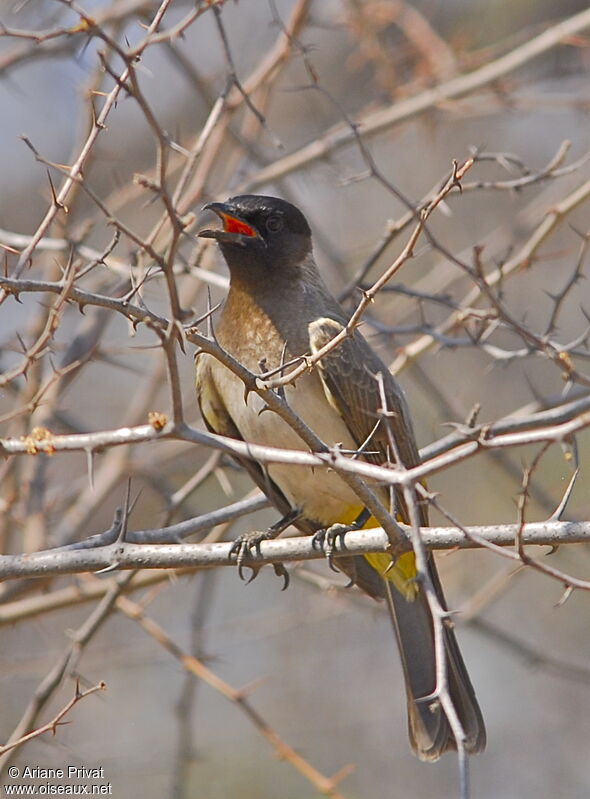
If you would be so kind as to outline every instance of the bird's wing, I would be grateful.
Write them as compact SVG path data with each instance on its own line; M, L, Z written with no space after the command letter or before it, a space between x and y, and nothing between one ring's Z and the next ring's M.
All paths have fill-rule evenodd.
M318 366L327 399L343 418L360 448L367 441L365 458L376 463L399 462L408 467L419 463L419 457L409 414L401 388L378 357L359 334L353 334L319 360ZM457 748L445 712L423 700L437 686L437 670L432 617L426 596L412 576L416 574L415 554L411 552L401 555L392 568L389 554L365 555L365 559L385 580L389 608L399 645L407 685L410 736L414 750L423 760L436 760L445 749ZM470 680L452 630L444 627L449 692L466 734L466 751L480 752L485 747L485 728ZM343 329L342 323L322 317L309 325L311 351L315 353ZM429 556L429 572L440 601L446 607L444 597L433 558ZM399 521L409 521L403 498L398 495L396 511ZM427 507L419 502L420 525L427 526Z
M218 392L213 374L211 357L202 353L197 362L197 372L196 376L197 396L203 419L207 428L211 432L240 440L244 440ZM253 460L233 455L235 461L246 471L257 486L263 492L285 518L291 509L290 503L280 489L260 464ZM360 558L340 557L338 563L342 570L367 593L375 598L383 598L383 583L372 568ZM316 532L320 526L302 517L293 522L295 526L303 532L309 534Z
M343 419L366 460L378 464L401 462L405 467L411 467L420 461L408 408L401 388L380 359L359 333L353 333L319 360L318 369L327 399ZM323 317L309 324L310 349L314 354L344 329L341 323L328 317ZM399 494L396 498L399 516L408 521L403 499ZM427 524L426 509L421 507L421 524Z

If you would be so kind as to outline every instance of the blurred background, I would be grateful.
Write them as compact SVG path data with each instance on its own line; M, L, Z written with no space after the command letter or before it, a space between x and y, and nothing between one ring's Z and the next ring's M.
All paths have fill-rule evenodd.
M166 142L168 189L172 194L192 152L195 161L176 206L189 225L175 256L177 285L188 322L224 297L227 271L214 247L196 239L203 203L246 190L283 196L299 205L312 224L317 260L333 292L340 295L372 257L364 285L378 278L407 241L408 225L375 255L386 231L408 211L399 193L416 205L472 152L497 154L477 162L465 179L473 188L453 195L431 219L430 230L442 247L472 265L474 246L483 246L481 266L488 275L519 253L548 214L565 202L569 212L533 256L501 280L500 296L515 318L529 329L585 349L590 301L584 274L589 205L567 202L589 178L589 25L475 90L432 103L365 137L363 125L378 109L405 108L410 99L501 59L561 20L587 9L585 2L334 0L218 3L219 23L208 3L171 2L161 30L183 32L147 46L135 68L142 99L122 90L67 205L55 218L23 278L58 280L74 241L82 269L97 261L76 284L90 291L121 297L132 274L148 309L170 314L165 281L136 240L168 252L162 200L147 184L158 179L158 141L145 113L148 107ZM450 754L434 765L420 763L409 751L401 670L385 610L318 565L293 568L289 591L267 568L247 587L232 569L166 577L131 594L186 652L192 652L236 689L247 687L249 701L280 736L327 777L353 764L338 789L344 797L458 796L457 760ZM559 607L563 584L487 551L444 553L438 560L450 607L458 609L457 632L486 719L489 748L471 763L473 797L587 797L590 792L590 658L587 593L578 591ZM85 686L104 680L109 690L80 702L54 736L43 736L18 751L14 764L103 766L114 796L297 799L318 795L315 788L275 753L238 706L184 673L182 666L133 620L115 611L92 637L73 668ZM41 221L64 178L58 165L74 163L123 64L111 42L125 49L141 43L159 3L124 0L82 4L108 37L72 31L81 17L68 3L0 1L0 235L8 275ZM477 320L450 329L448 339L405 359L408 348L447 318L473 287L470 277L423 239L414 256L371 310L363 330L385 359L396 366L412 407L420 445L426 447L480 406L479 422L585 395L585 386L566 380L551 361L526 346L513 329L485 327L486 352ZM94 457L94 485L89 484L86 456L15 457L0 464L0 539L4 552L34 551L107 530L132 476L132 529L152 528L212 510L248 495L252 488L245 475L210 451L172 441L112 449ZM57 433L93 432L146 422L148 411L170 412L168 381L159 341L150 331L104 309L66 306L42 354L0 388L0 436L21 436L42 425ZM99 591L108 575L4 585L0 659L0 740L8 739L37 689L99 600L68 599L67 606L45 613L57 591ZM465 524L515 523L523 469L539 449L528 447L455 465L429 481L445 507ZM0 369L9 376L44 329L51 295L24 293L0 306ZM526 518L550 517L572 476L571 448L553 446L536 469ZM580 473L565 517L589 519L587 433L576 439ZM565 546L547 560L551 565L582 578L590 573L588 547ZM193 389L193 347L178 356L187 422L201 427ZM210 533L218 537L266 527L278 516L270 509ZM44 708L37 724L50 719L72 696L75 682L67 675ZM327 141L325 157L290 164L289 156L316 141ZM225 91L226 102L210 134L202 134L212 108ZM355 120L378 175L350 131ZM232 71L249 94L249 105L228 78ZM501 183L538 176L512 190ZM332 131L349 141L331 148ZM135 232L112 241L115 227ZM350 292L343 299L352 310L356 294Z

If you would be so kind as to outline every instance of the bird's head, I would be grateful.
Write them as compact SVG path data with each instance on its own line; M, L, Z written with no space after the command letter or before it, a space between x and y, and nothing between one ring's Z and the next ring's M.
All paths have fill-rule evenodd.
M303 214L292 204L279 198L257 195L239 195L222 203L216 202L210 203L202 210L211 210L219 217L223 225L222 229L206 229L199 232L200 237L217 239L231 273L241 273L244 278L249 273L253 279L281 272L285 276L298 270L299 265L304 262L311 252L311 230Z

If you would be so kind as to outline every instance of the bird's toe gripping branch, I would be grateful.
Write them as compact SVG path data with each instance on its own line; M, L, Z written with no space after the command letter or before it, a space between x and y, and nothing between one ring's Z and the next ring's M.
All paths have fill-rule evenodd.
M312 541L313 548L320 549L324 552L330 567L333 571L340 571L335 567L333 559L339 548L341 551L346 549L344 538L346 533L361 529L367 521L370 515L365 508L351 524L336 523L326 528L319 529L313 536Z
M258 576L261 566L251 562L247 562L252 556L253 552L261 556L261 542L275 539L301 515L299 510L292 510L264 532L254 531L242 534L235 540L230 549L230 556L235 556L240 579L245 580L247 584L251 582ZM277 576L282 578L284 582L282 591L288 587L290 578L288 572L282 563L273 563L273 568ZM250 568L253 574L246 580L244 573L244 567Z

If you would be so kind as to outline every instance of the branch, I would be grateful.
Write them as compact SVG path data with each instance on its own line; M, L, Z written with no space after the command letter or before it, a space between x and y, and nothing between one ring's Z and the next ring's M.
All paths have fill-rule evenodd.
M496 60L468 74L459 76L390 107L378 111L366 113L358 122L364 137L375 135L449 100L456 99L489 85L557 46L569 37L590 27L590 8L585 10L557 24ZM355 137L349 126L339 124L309 144L261 170L242 184L236 192L251 191L268 183L272 183L285 176L335 152L354 141Z
M346 767L330 778L323 775L292 747L284 741L274 729L260 714L249 700L247 689L236 689L213 672L200 660L184 651L155 620L147 616L143 607L122 596L117 601L117 609L131 619L138 623L140 627L171 655L176 658L185 670L208 685L238 707L259 732L275 750L278 757L286 761L310 782L323 795L338 799L344 799L343 795L336 789L338 784L349 771Z
M100 578L93 575L85 575L85 577L66 587L7 602L0 602L0 627L7 626L58 610L84 604L101 599L113 589L118 587L118 575L112 578ZM194 574L193 570L151 570L137 573L121 589L121 593L129 593L182 577Z
M79 628L70 633L71 642L42 681L37 686L29 703L23 715L10 736L8 744L16 744L0 756L0 776L3 776L8 765L14 755L20 747L19 741L31 727L42 710L59 686L66 675L72 673L84 648L103 625L113 609L114 602L133 575L119 576L116 584L102 598L97 606Z
M495 435L486 427L474 428L472 437L449 450L413 467L404 470L394 467L377 465L355 459L344 453L337 447L329 448L319 442L318 451L292 450L246 443L240 440L201 431L184 424L177 427L166 421L164 414L152 413L152 424L88 434L56 435L45 429L34 429L28 437L0 439L0 454L22 454L35 455L42 453L53 455L59 451L81 451L86 453L119 445L145 442L157 439L174 439L204 445L239 457L257 460L263 463L277 463L333 469L347 481L356 482L361 478L387 485L414 485L431 475L478 454L498 449L550 442L561 444L590 425L590 411L586 411L567 421L536 429ZM291 410L273 391L256 389L264 396L273 411L278 409L282 418L290 419ZM310 446L320 440L302 423L293 428L308 435L309 441L302 435ZM394 536L402 528L393 524ZM355 484L354 490L362 490Z
M590 197L590 181L586 181L549 210L530 235L518 252L499 267L486 276L485 280L488 289L498 286L508 276L531 266L540 247L567 216L571 212ZM428 333L407 345L390 366L392 373L397 374L411 362L421 356L435 344L437 340L435 335ZM476 284L462 300L458 309L436 328L436 334L444 335L462 324L466 313L482 298L482 289Z
M65 722L61 721L68 712L81 700L97 691L106 689L106 683L102 681L100 683L84 691L79 691L79 686L77 683L75 693L73 697L51 721L33 731L10 743L0 747L0 756L11 750L45 733L50 731L54 736L58 727Z
M94 146L96 140L101 132L106 129L106 122L111 110L115 105L129 73L129 69L126 67L110 93L106 97L104 105L93 126L77 158L68 171L68 176L62 186L37 229L30 243L20 254L14 273L17 278L27 265L38 242L45 234L60 209L64 208L71 189L82 172L87 159ZM150 35L158 29L162 18L170 3L170 0L162 0L147 30L146 35L135 51L136 55L140 55L150 42Z
M119 542L108 545L84 550L64 548L25 555L0 555L0 581L17 577L45 577L94 571L175 568L212 568L222 566L235 566L235 557L230 554L232 543L158 545ZM520 530L520 525L490 525L459 528L447 527L422 528L420 532L424 545L430 549L445 550L460 548L478 548L489 544L501 547L513 546ZM553 546L590 541L590 522L546 521L526 524L522 529L522 544ZM323 559L323 553L314 546L310 536L300 536L261 543L260 553L251 552L247 565L258 566L269 564ZM389 551L389 539L381 527L346 533L341 554L356 555ZM410 549L407 526L399 525L406 535L405 549Z

